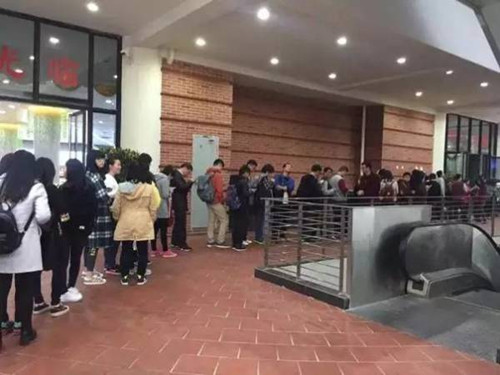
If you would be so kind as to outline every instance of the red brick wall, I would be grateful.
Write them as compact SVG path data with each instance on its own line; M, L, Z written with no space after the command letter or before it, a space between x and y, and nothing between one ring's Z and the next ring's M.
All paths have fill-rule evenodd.
M294 177L298 177L308 172L312 164L316 163L336 169L342 165L347 165L353 174L357 174L359 169L361 114L361 108L338 106L330 102L291 97L278 93L235 86L234 90L233 113L232 158L231 169L236 170L250 158L257 160L260 166L266 163L272 163L278 171L285 162L292 162Z
M231 159L231 138L233 91L232 76L228 73L199 66L178 62L168 65L164 60L162 80L162 97L161 160L162 165L169 164L177 165L183 162L192 162L192 149L193 135L214 135L219 137L220 156L229 163Z

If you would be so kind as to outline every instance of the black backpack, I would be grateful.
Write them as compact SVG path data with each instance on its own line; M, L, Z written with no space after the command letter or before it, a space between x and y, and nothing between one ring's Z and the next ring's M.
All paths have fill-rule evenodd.
M9 254L13 252L20 247L24 236L29 227L30 226L36 212L33 211L24 227L22 232L19 231L16 220L12 212L12 208L9 204L8 209L4 209L2 204L0 202L0 255L5 255Z

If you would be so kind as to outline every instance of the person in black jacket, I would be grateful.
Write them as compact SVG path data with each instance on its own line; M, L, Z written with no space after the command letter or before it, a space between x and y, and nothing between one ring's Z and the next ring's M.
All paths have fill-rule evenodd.
M250 171L249 166L245 165L240 168L238 176L231 176L230 185L234 185L236 188L236 192L241 205L237 210L231 211L232 232L233 250L240 252L246 250L244 243L247 232L249 220L249 200L250 194L249 181Z
M319 179L323 168L319 164L315 164L311 167L311 171L309 174L302 176L297 192L297 197L302 198L319 198L323 196L322 188ZM310 242L314 240L313 236L316 236L317 232L314 228L317 224L314 222L318 219L315 218L318 205L322 203L321 200L311 199L306 199L303 208L303 220L302 225L303 229L302 232L305 240Z
M193 184L193 180L191 179L191 175L193 168L190 163L185 163L173 172L172 177L171 185L174 189L172 196L172 209L174 213L174 225L172 233L172 246L177 249L188 252L193 249L187 244L187 233L186 229L187 221L188 201L187 197Z
M60 271L52 277L57 277L60 290L54 294L56 298L59 293L60 297L60 301L64 303L81 301L83 297L76 287L76 284L80 269L80 263L83 249L93 228L94 221L97 214L97 200L94 185L85 177L85 168L79 160L75 159L69 159L66 164L66 182L59 188L61 195L63 208L60 217L60 222L63 238L60 259L61 267L56 268ZM69 271L69 280L67 275L68 263L70 264ZM53 302L57 302L57 297Z
M41 290L41 271L37 274L34 288L34 303L33 314L37 315L50 311L54 317L63 315L69 311L69 307L60 304L60 281L57 275L62 271L58 268L62 267L60 260L61 256L61 248L62 234L60 226L60 216L63 210L60 192L53 183L56 171L53 163L49 158L41 157L36 162L38 171L38 179L44 186L47 192L49 205L52 215L51 221L43 227L42 235L40 239L42 251L43 268L46 271L52 270L52 302L50 307L45 301Z

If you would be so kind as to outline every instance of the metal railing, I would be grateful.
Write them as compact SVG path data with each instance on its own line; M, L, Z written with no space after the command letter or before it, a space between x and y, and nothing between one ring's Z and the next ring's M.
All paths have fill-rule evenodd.
M286 205L279 199L266 199L265 226L264 266L296 278L329 288L337 292L345 292L345 272L350 245L351 221L351 208L347 206L341 206L328 202L319 201L314 202L297 199L290 199Z

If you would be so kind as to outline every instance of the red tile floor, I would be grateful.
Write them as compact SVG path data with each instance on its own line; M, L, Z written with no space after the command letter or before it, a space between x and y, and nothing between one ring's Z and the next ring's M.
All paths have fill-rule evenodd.
M34 318L39 334L37 342L25 348L20 348L15 337L10 336L4 342L5 350L0 356L0 374L55 375L128 375L170 374L227 375L476 375L500 374L500 367L445 348L439 347L398 331L354 317L345 312L315 300L254 278L253 269L262 262L262 251L255 247L244 253L204 249L202 237L191 240L196 251L171 259L154 259L153 273L147 285L122 287L116 279L110 278L105 286L83 288L84 302L72 305L69 315L54 319L47 315Z

